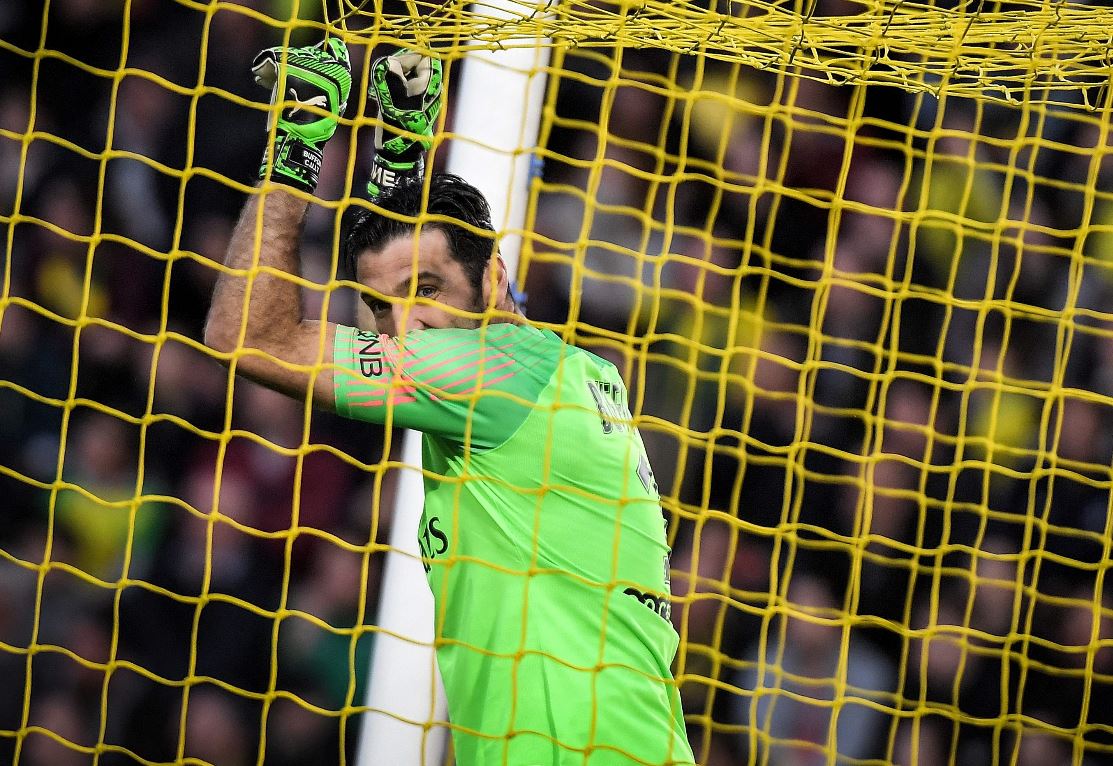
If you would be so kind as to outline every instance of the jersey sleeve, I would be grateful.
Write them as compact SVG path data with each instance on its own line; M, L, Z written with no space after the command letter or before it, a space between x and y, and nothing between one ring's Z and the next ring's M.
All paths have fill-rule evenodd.
M341 416L377 423L388 423L468 444L474 448L487 449L499 446L517 431L548 382L555 364L540 363L545 339L536 330L492 325L478 329L434 329L414 331L399 339L340 325L337 329L334 349L336 410Z

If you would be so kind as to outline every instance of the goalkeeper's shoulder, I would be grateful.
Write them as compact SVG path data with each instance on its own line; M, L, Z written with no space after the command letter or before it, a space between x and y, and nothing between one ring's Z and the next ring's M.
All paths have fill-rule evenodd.
M575 349L566 345L554 334L525 323L493 322L476 328L431 328L412 331L395 340L401 370L404 374L433 383L452 380L465 384L468 390L496 388L515 390L521 396L532 397L546 385L567 351Z
M500 321L483 324L475 328L453 327L415 329L391 341L408 353L428 355L456 350L467 353L477 353L485 350L495 353L527 359L532 355L543 355L552 353L559 347L564 345L558 336L525 322Z

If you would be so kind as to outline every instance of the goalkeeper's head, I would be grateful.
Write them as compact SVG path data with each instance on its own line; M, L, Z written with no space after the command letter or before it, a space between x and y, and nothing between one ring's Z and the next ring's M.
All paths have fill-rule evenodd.
M379 332L398 336L412 329L452 327L478 327L483 320L475 315L495 309L489 321L504 321L520 314L511 291L506 266L497 252L489 205L481 192L461 178L450 174L434 174L427 179L428 198L424 182L419 179L390 188L376 199L377 210L361 210L354 216L344 240L344 261L356 280L372 291L361 295L374 316Z

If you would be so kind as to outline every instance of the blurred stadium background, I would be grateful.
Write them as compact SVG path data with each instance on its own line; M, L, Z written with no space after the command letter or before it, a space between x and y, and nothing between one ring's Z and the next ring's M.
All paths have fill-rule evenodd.
M674 616L683 639L677 665L693 746L704 765L841 763L1096 764L1113 761L1113 625L1109 589L1113 368L1108 60L1092 59L1089 82L1049 91L1023 71L1000 70L1017 89L947 91L961 76L959 47L949 68L920 67L904 87L843 83L785 55L759 69L695 43L690 51L595 45L559 50L552 63L532 236L527 236L520 269L532 316L614 360L626 375L672 522ZM211 764L337 764L354 749L364 676L348 672L373 652L377 582L389 526L398 436L315 412L307 435L302 405L227 376L197 345L218 263L243 198L225 179L251 183L263 145L263 110L247 66L258 49L279 43L288 2L32 0L0 4L0 230L5 242L0 334L0 761L32 765L165 763L183 755ZM327 283L335 234L332 211L314 209L302 254L305 277ZM979 14L1045 12L1047 35L1066 3L939 3L921 8L977 21ZM889 6L792 0L781 8L798 19L852 16ZM319 194L339 199L350 160L344 137L330 143ZM770 12L770 5L710 2L702 8L742 17ZM333 320L352 321L355 295L341 289L330 303ZM209 525L217 463L221 468L220 521ZM300 480L299 532L287 545L297 476ZM319 32L299 26L292 39L307 43ZM311 310L324 293L306 290Z

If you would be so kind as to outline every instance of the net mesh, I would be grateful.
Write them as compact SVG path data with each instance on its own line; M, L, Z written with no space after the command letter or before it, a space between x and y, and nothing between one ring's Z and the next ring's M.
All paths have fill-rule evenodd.
M447 44L464 49L500 49L531 44L541 37L564 49L626 47L666 51L762 69L792 66L792 75L838 84L863 83L891 85L913 90L926 89L938 95L942 86L951 94L1015 102L1035 88L1083 92L1094 98L1105 82L1109 37L1102 29L1113 17L1108 9L1058 1L986 2L982 0L933 3L838 1L798 3L735 2L578 2L474 4L410 2L392 14L388 4L345 2L334 18L358 33L360 25L370 22L373 33L397 36L431 48Z
M1108 190L1110 10L1060 2L551 3L501 11L458 3L134 2L111 5L58 0L0 9L0 164L0 219L6 244L0 307L0 475L7 518L0 548L0 761L21 763L352 763L398 461L397 434L328 417L227 375L199 342L204 312L234 216L258 164L266 105L245 71L256 49L343 33L361 70L374 51L400 42L438 52L453 75L467 51L531 44L542 34L553 47L539 148L545 171L532 184L519 273L533 317L616 362L625 377L672 524L674 619L682 637L675 669L699 763L1105 763L1113 750L1113 611L1103 578L1110 558L1110 398L1113 196ZM350 323L356 300L334 273L337 213L365 154L369 122L352 118L332 144L306 232L302 283L309 311ZM449 119L433 153L442 160L455 139Z

